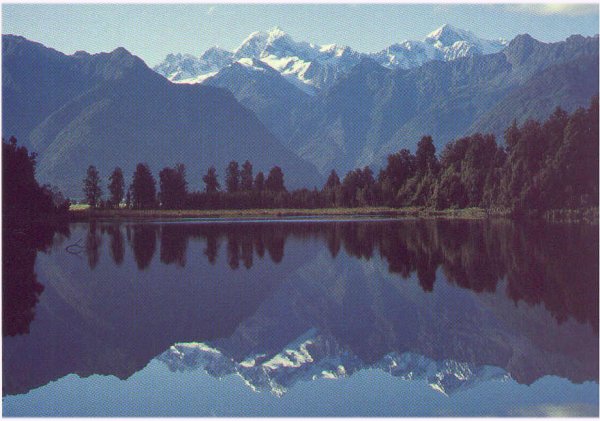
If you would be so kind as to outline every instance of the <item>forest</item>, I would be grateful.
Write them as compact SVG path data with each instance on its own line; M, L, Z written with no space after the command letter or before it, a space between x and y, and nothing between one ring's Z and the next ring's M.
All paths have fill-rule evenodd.
M225 169L222 185L216 167L210 167L203 176L204 191L189 191L184 164L163 168L158 174L158 183L147 164L139 163L127 188L123 171L118 167L109 175L106 196L103 190L103 181L95 166L90 165L83 183L85 200L91 208L168 209L260 209L291 208L302 209L385 206L397 208L413 206L440 209L458 209L474 207L505 210L513 215L537 215L549 210L595 208L598 204L598 97L594 96L588 109L580 108L570 114L558 107L544 123L529 119L521 125L514 123L505 130L503 145L492 135L479 133L451 141L438 155L431 136L422 136L413 155L407 148L388 156L386 165L376 175L368 166L350 171L341 178L333 169L322 188L286 190L282 168L275 166L265 175L262 171L254 175L252 163L231 161ZM35 180L35 155L16 145L16 140L12 138L3 144L3 181L5 198L20 198L24 200L4 200L4 214L22 214L21 206L37 212L59 212L68 208L69 201L49 186L40 187Z
M24 146L18 146L16 138L12 136L8 141L2 140L2 206L3 222L8 225L33 220L50 215L64 215L68 211L70 203L57 188L47 185L40 186L35 177L35 171L37 155L28 151Z

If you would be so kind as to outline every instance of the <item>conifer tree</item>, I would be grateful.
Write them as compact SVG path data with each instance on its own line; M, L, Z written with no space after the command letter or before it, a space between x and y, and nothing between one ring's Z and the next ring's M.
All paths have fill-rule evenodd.
M239 180L240 176L238 163L235 161L231 161L228 166L226 170L226 175L225 180L226 188L227 192L232 193L238 191L239 187Z
M132 199L133 207L136 209L149 209L156 206L156 182L148 165L143 163L139 163L134 173L131 188Z
M282 170L279 166L274 166L270 171L265 182L265 189L272 192L282 192L286 191L284 184L284 175Z
M101 181L99 174L95 166L91 165L88 168L86 177L84 180L84 184L83 191L85 195L86 201L92 208L96 208L100 203L102 192L100 185Z
M205 184L205 191L210 194L216 193L220 189L220 185L218 181L216 170L214 166L211 166L203 177L203 180Z
M122 171L120 167L116 167L110 176L109 179L110 182L108 188L111 196L109 200L111 207L118 207L123 199L124 195L124 179Z
M242 169L240 174L241 180L241 189L245 191L251 191L253 183L253 168L251 163L247 159L242 166Z
M262 171L258 172L255 178L254 185L254 190L258 192L262 192L264 189L264 184L265 180L264 178L264 174Z

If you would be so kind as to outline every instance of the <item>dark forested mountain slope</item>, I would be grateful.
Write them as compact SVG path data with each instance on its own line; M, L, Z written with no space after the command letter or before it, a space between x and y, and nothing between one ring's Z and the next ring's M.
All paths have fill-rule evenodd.
M505 129L516 119L519 125L528 119L542 120L552 113L555 107L558 106L571 113L578 107L587 103L593 93L597 93L599 88L598 54L591 54L581 56L571 61L552 66L535 75L522 86L510 93L479 119L475 121L468 131L472 133L479 132L493 133L500 140Z
M121 79L144 70L145 64L138 58L130 54L122 47L111 52L92 55L82 52L78 52L71 56L67 56L57 51L19 36L3 35L2 49L3 59L2 77L3 117L2 121L4 134L14 135L27 147L28 133L45 119L51 113L75 97L105 81Z
M83 177L88 164L95 164L105 180L115 166L121 166L126 175L130 175L138 162L148 162L156 177L162 167L180 162L185 163L192 190L200 188L202 175L210 165L215 165L222 179L225 166L231 160L251 160L256 170L266 171L275 164L282 167L287 185L293 187L304 185L311 187L322 182L313 166L303 161L283 146L260 122L254 114L239 104L228 91L208 86L173 84L151 70L138 58L121 48L109 53L96 54L78 53L68 56L18 37L4 35L3 40L3 121L5 135L18 134L32 150L38 152L38 174L40 181L55 184L71 197L80 197Z

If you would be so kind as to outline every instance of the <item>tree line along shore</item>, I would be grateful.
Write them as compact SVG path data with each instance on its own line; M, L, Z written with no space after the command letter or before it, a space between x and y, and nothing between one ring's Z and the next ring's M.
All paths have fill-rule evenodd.
M4 214L23 219L43 215L67 215L75 220L96 217L134 218L155 217L175 218L200 217L324 216L424 216L482 218L490 216L541 217L552 220L581 220L598 223L598 97L594 96L588 108L581 108L570 114L558 107L545 122L529 120L521 125L514 123L504 131L504 145L499 145L493 135L478 133L449 142L438 155L431 136L422 136L414 154L405 148L388 156L386 164L376 176L368 166L349 171L341 179L333 169L322 188L288 190L285 185L285 175L280 166L273 166L266 176L261 171L254 175L252 163L231 161L224 171L223 186L216 167L210 167L203 176L204 191L189 191L184 164L163 168L158 174L158 183L147 164L139 163L127 188L123 171L118 167L109 175L106 196L101 176L94 165L89 166L82 188L88 208L71 204L55 187L39 186L35 178L35 153L30 153L13 138L3 142L3 159Z

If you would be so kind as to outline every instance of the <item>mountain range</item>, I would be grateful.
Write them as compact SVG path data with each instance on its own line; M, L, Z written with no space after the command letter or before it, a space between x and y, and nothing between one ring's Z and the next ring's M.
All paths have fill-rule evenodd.
M260 31L250 34L233 53L218 47L213 47L198 57L188 54L169 54L164 61L154 68L160 74L177 83L197 83L205 80L227 66L242 59L254 59L262 61L277 71L289 81L306 92L312 94L333 85L340 76L346 73L363 59L368 58L387 68L394 69L398 68L405 69L417 67L429 61L436 60L446 61L478 54L487 54L500 51L506 44L504 39L492 41L479 38L473 33L445 24L429 34L421 41L404 41L390 46L381 51L373 53L360 53L350 47L336 44L318 45L306 42L297 42L277 26L267 31Z
M275 165L282 167L287 187L319 185L321 181L315 168L283 146L248 109L244 107L226 90L209 86L173 84L147 67L143 61L121 47L109 53L91 54L79 52L69 56L18 36L3 35L3 109L2 118L4 136L15 135L20 142L38 154L37 176L42 182L56 185L69 197L81 197L82 182L88 165L95 165L105 181L115 166L120 166L126 175L132 174L138 162L147 162L156 176L161 168L181 162L186 165L190 189L200 189L202 176L211 164L216 167L221 177L228 162L232 160L243 162L247 159L253 163L255 172L268 170Z
M81 183L88 165L95 164L105 178L117 164L129 175L138 162L148 162L155 173L180 161L186 165L191 190L202 189L201 176L210 165L215 165L220 177L229 160L251 160L256 172L277 165L282 166L288 188L321 186L331 168L343 175L348 170L368 165L377 171L388 155L406 147L413 151L422 135L432 135L438 153L451 140L477 132L493 133L501 144L504 129L515 120L520 124L528 118L545 119L557 105L570 112L589 103L591 97L598 94L598 38L575 35L557 43L541 43L525 33L508 42L481 40L471 33L446 24L420 41L407 41L368 55L334 44L322 46L295 41L278 28L252 34L232 53L214 46L198 58L174 53L153 70L122 47L110 53L66 55L18 36L3 35L3 136L15 135L21 143L37 153L39 181L56 185L69 197L81 197Z
M254 111L258 118L288 147L301 157L314 164L325 176L332 168L342 174L351 169L368 165L377 168L384 162L387 155L406 147L413 151L422 135L432 135L439 152L450 140L477 132L492 132L502 144L504 131L515 119L522 124L527 118L544 119L558 106L570 112L580 106L586 106L593 95L598 93L598 37L573 36L562 42L543 43L527 35L520 35L511 41L502 51L491 54L475 54L447 61L431 60L418 67L389 69L372 58L363 58L347 72L338 75L334 84L312 96L289 83L284 83L287 79L276 71L266 72L267 63L254 59L244 66L235 62L202 82L207 85L217 86L230 90L242 104Z
M346 170L359 166L381 164L387 155L403 148L414 150L419 139L426 134L432 136L439 152L450 140L473 133L475 127L482 132L493 132L502 143L503 130L509 125L496 124L496 120L504 116L492 112L500 101L513 102L512 97L518 90L530 90L529 99L547 98L544 108L533 108L531 102L527 101L527 114L510 113L510 121L515 118L521 124L525 118L544 118L556 106L588 105L591 97L598 92L598 38L571 37L567 41L550 44L541 43L526 35L516 37L502 52L486 55L476 55L447 62L431 61L415 69L391 71L384 69L372 62L364 62L355 68L315 104L311 104L310 114L302 120L304 132L296 131L291 143L298 145L300 156L314 163L324 172L335 163ZM562 66L587 56L590 66L578 66L576 73L565 78L555 79L553 85L540 84L546 89L539 90L538 78L555 66ZM578 85L579 89L572 91L564 89L569 82ZM480 124L478 120L488 118L486 125ZM571 98L568 104L564 104L565 95Z

